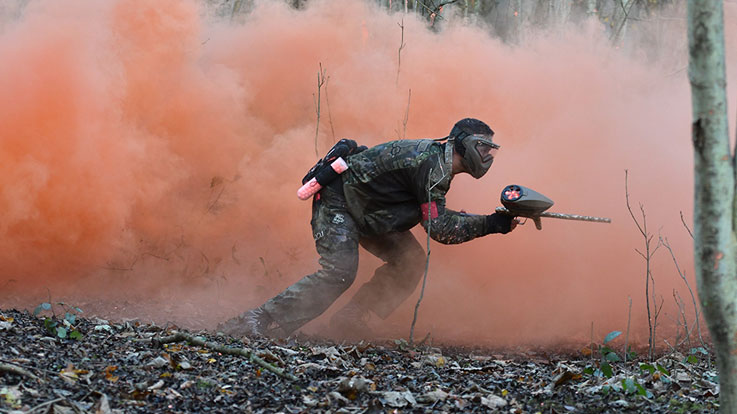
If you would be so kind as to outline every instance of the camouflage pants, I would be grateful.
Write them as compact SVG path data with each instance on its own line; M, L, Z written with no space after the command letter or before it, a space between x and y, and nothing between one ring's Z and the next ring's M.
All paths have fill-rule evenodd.
M348 212L344 196L330 186L320 191L320 199L313 201L311 224L321 267L318 271L303 278L267 302L262 306L277 323L284 332L288 334L320 315L342 294L351 286L355 279L358 266L358 245L386 262L378 268L372 278L360 288L351 301L363 309L372 311L382 318L388 317L416 288L424 272L425 253L421 245L409 231L390 233L375 237L362 237L354 220Z

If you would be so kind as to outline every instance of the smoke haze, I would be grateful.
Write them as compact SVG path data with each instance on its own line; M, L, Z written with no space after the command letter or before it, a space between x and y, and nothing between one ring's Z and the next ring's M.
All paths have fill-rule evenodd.
M403 16L405 46L398 66L402 14L391 15L359 1L315 2L298 12L278 2L259 2L247 16L227 22L192 0L119 0L104 2L39 0L0 8L0 180L0 304L31 307L46 299L154 304L142 318L178 318L184 325L212 327L219 321L257 305L318 267L309 225L310 204L295 197L302 176L336 139L348 137L370 146L390 139L443 137L458 119L474 116L492 125L502 149L490 173L481 180L458 176L448 196L448 207L476 213L491 213L505 184L515 183L534 188L556 201L553 211L612 217L611 225L547 220L539 233L530 222L506 236L494 235L454 247L433 243L428 285L417 325L418 336L431 331L435 340L497 344L588 340L592 321L597 339L613 329L625 330L630 295L634 338L647 341L644 284L643 240L625 205L625 168L629 171L630 203L638 220L645 214L649 233L667 237L694 290L692 242L680 219L681 210L690 226L693 194L685 20L672 26L673 34L652 50L640 45L613 48L598 23L530 36L513 47L491 37L483 29L448 18L439 34L412 16ZM657 298L665 301L661 324L675 326L674 288L690 304L690 298L667 250L660 248L653 262ZM407 336L416 295L377 329L381 335ZM725 3L730 97L734 97L736 5ZM362 251L358 280L341 302L370 277L379 261ZM315 143L317 76L320 63L329 78L320 91L322 100L318 139ZM305 327L306 331L321 332L323 317ZM403 126L410 91L408 122ZM415 232L424 246L425 233Z

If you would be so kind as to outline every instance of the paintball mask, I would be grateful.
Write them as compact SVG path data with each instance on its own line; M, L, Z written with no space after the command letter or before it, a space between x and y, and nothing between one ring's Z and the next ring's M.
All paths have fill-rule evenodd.
M460 152L463 157L463 164L466 169L474 178L479 179L488 171L492 164L495 156L501 146L492 142L492 135L486 134L475 134L469 135L459 134L461 135L455 138L457 147L463 148Z

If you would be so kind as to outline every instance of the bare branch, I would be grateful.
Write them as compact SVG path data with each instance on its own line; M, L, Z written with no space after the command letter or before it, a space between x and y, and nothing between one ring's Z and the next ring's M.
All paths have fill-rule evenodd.
M236 348L225 346L215 342L207 341L201 337L196 337L192 335L181 332L176 332L172 335L164 337L155 338L151 341L154 345L158 346L162 344L186 341L191 344L211 349L218 352L229 355L242 356L246 358L267 370L289 380L298 381L297 377L292 374L265 361L256 355L249 348Z
M631 315L632 301L631 296L628 295L628 299L629 303L628 308L628 316L627 329L625 334L624 351L624 364L628 363L627 362L628 352L628 344L630 329Z
M427 224L426 259L425 267L420 295L414 309L413 319L411 325L409 339L409 344L413 346L414 340L414 331L419 307L423 298L429 269L429 265L431 250L430 246L431 224L432 214L430 209L431 197L431 190L434 186L430 185L432 174L432 169L428 172L427 191L428 198L427 213Z
M331 109L329 101L328 86L329 77L328 77L325 82L325 93L326 101L328 112L328 118L331 130L331 134L333 139L333 143L337 142L336 135L334 129L334 125L332 120Z
M5 372L18 375L27 377L38 381L43 382L41 379L34 374L24 368L14 364L8 363L4 363L0 362L0 372Z
M405 47L404 38L404 29L403 18L400 24L399 22L398 24L401 29L401 36L400 45L398 49L398 62L396 80L396 85L398 86L399 79L400 75L401 65L401 53L404 47Z
M627 6L620 0L619 1L619 5L621 6L624 16L616 32L611 39L612 42L616 42L620 39L620 35L626 24L631 10L635 2L634 0L627 0Z
M681 221L688 232L691 238L693 239L694 237L692 232L685 221L684 216L682 211L681 210L680 215Z
M626 205L629 212L632 218L640 232L645 236L646 234L642 227L641 228L640 224L635 217L629 202L628 181L628 170L625 170L625 189Z
M402 121L402 139L408 138L407 137L407 122L409 122L409 106L410 102L412 99L412 89L410 89L408 94L407 95L407 108L404 112L404 118Z
M677 305L679 312L679 320L683 323L685 334L685 338L680 341L676 337L676 347L681 346L684 342L688 342L689 349L691 346L690 338L691 334L691 329L689 329L686 312L685 311L685 305L679 293L673 288L673 298Z
M645 249L644 253L637 249L634 250L644 259L646 264L645 275L645 292L649 331L649 360L652 361L654 352L654 342L658 316L662 307L662 301L659 309L655 296L655 281L652 275L651 266L651 259L660 246L660 240L654 248L652 248L653 235L649 233L647 226L647 219L643 203L639 203L639 207L642 217L641 222L637 220L632 209L629 201L628 180L628 171L625 169L625 188L626 206L633 220L644 239ZM652 296L652 301L654 308L651 308L651 294ZM652 294L651 291L651 284L652 286Z
M673 251L667 239L661 237L661 243L669 252L671 256L677 271L679 275L684 282L691 296L694 309L695 318L695 322L699 339L703 347L707 348L702 336L700 325L700 319L699 308L695 299L694 293L686 277L685 273L681 270Z
M322 86L327 82L326 70L322 68L321 62L319 64L319 70L317 76L317 96L313 95L313 100L315 101L316 115L316 119L315 146L315 154L319 159L318 142L319 124L320 120L321 110L321 92Z

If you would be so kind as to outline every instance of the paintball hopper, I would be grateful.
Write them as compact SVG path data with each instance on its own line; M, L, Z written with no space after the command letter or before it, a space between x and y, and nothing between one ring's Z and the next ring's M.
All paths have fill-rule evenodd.
M572 220L611 223L610 219L606 218L569 214L546 212L554 203L552 200L544 195L533 190L519 185L508 185L502 190L501 197L501 202L504 207L498 207L495 211L518 217L524 217L531 218L534 222L538 230L542 230L541 217L545 217Z
M519 215L532 216L538 216L543 212L551 207L554 203L551 199L531 189L517 185L508 185L503 190L501 196L501 202L509 211L520 213Z

